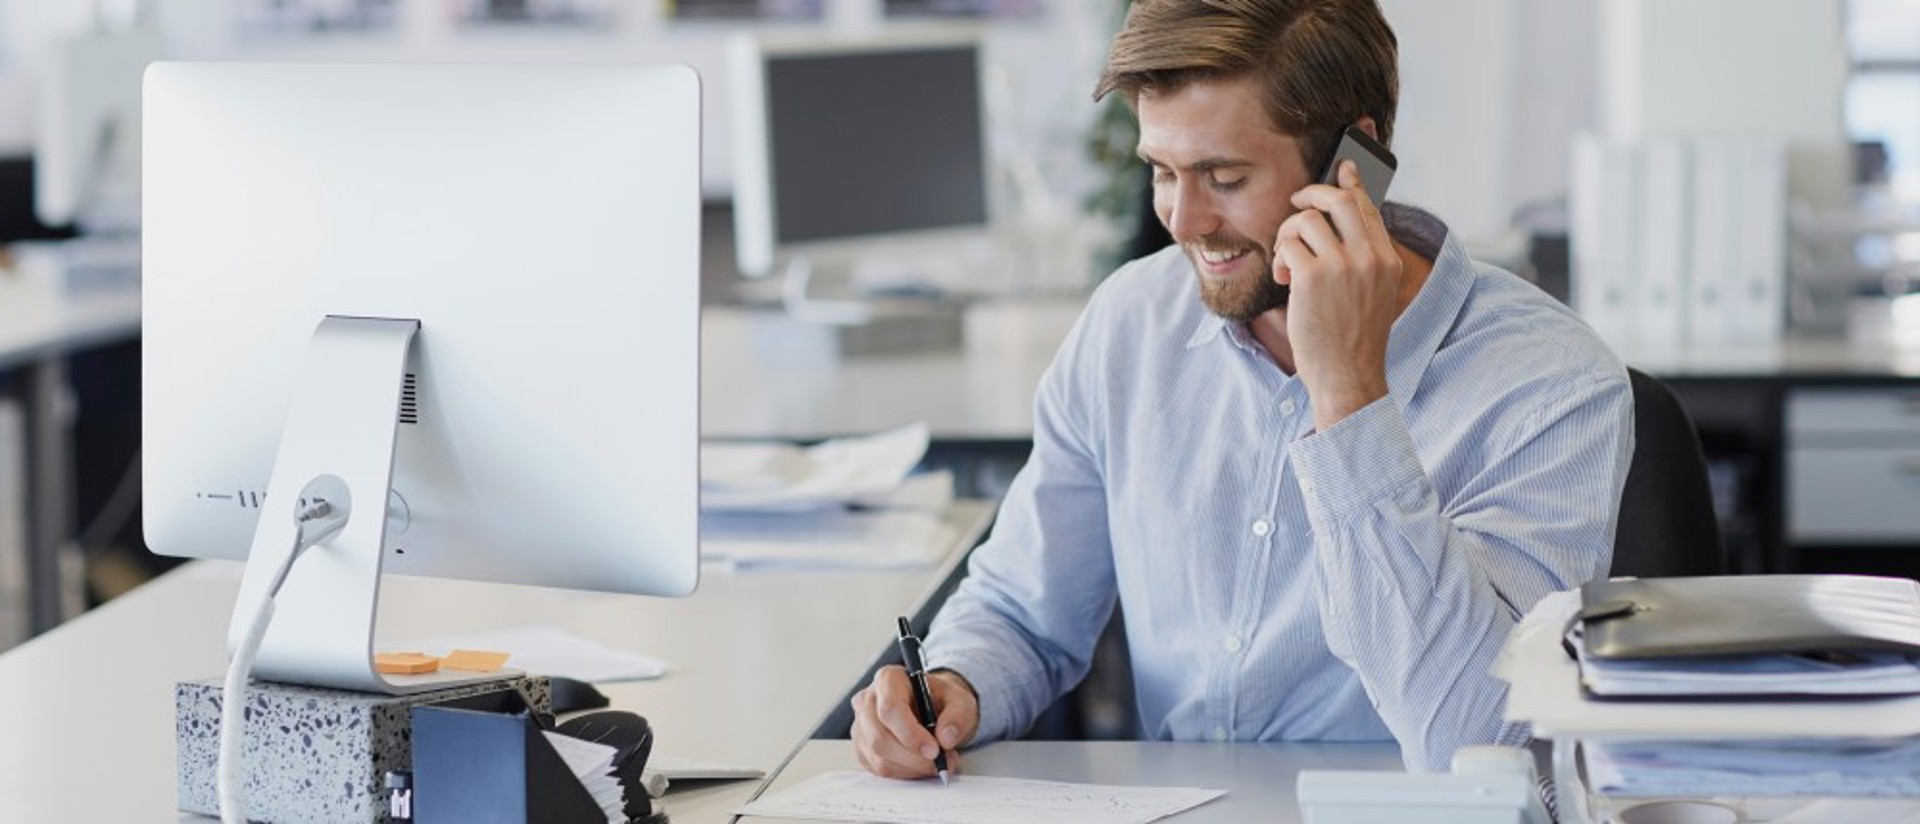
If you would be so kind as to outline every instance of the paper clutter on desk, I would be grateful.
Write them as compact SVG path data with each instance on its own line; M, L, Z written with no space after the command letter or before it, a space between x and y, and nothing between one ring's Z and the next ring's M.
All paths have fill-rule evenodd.
M797 569L802 568L860 570L917 569L931 566L953 548L957 530L943 520L938 511L908 510L846 510L800 513L722 512L702 515L702 561L725 564L735 569Z
M833 439L806 448L784 443L704 443L701 448L702 511L801 511L847 504L895 492L924 457L931 437L926 424L915 424L879 434Z

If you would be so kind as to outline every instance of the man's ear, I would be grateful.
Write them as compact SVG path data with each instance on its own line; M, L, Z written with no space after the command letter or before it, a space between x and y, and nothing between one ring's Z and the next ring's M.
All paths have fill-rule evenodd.
M1364 115L1351 125L1358 127L1370 137L1377 141L1379 140L1379 135L1376 123L1370 115Z

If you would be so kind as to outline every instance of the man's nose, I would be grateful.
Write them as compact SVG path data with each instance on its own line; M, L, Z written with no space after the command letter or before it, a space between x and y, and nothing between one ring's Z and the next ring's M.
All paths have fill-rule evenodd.
M1163 216L1163 221L1170 235L1176 242L1185 243L1210 235L1218 228L1219 218L1217 212L1207 196L1190 183L1182 183L1168 188L1168 207Z

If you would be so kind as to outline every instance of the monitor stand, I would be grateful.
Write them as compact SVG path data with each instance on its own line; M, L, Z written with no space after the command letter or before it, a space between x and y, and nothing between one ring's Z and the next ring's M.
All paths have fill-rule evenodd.
M263 680L399 695L519 676L519 671L435 673L389 677L374 670L373 643L398 426L409 354L420 324L418 320L327 316L315 330L280 441L228 634L229 654L239 648L246 629L296 540L295 514L312 484L334 484L335 494L347 498L348 521L337 535L308 549L293 566L275 600L275 613L260 647L253 674Z
M873 317L873 308L869 301L849 299L827 299L814 297L809 294L815 265L809 256L797 254L788 259L782 273L782 303L789 316L799 321L837 326L848 326L869 323Z

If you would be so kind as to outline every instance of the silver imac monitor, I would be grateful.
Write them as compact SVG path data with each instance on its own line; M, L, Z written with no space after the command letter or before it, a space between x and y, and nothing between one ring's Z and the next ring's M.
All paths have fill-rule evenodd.
M370 659L379 574L386 572L654 595L688 595L697 584L699 334L699 79L686 67L156 63L145 76L143 432L145 540L157 554L248 560L229 648L295 541L294 511L318 494L351 502L345 529L301 556L286 578L254 672L266 679L394 693L437 686L435 677L377 675Z
M826 269L846 272L868 263L936 280L953 274L934 270L958 245L986 241L990 228L990 159L982 101L983 73L978 36L958 31L871 39L825 36L770 39L745 35L733 39L730 56L735 144L734 206L737 265L748 276Z

